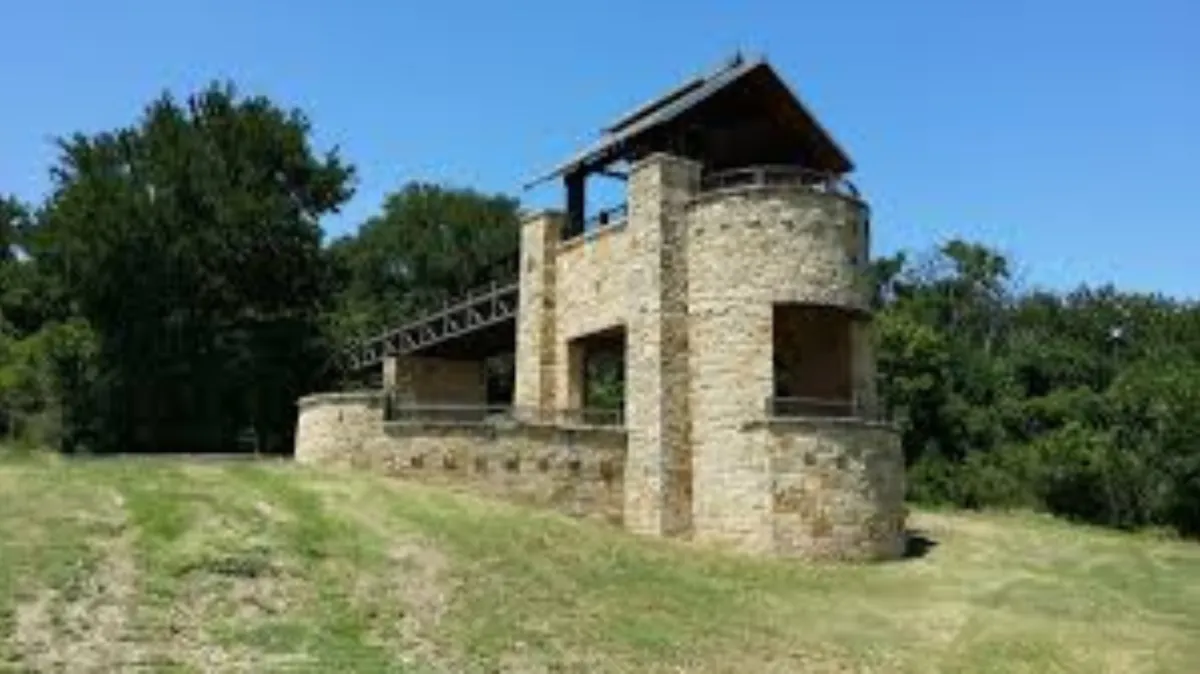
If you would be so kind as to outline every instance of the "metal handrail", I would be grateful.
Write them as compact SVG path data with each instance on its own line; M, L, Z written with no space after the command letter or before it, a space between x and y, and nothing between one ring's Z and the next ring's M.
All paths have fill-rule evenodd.
M562 426L581 426L622 428L624 424L623 410L606 408L586 408L542 409L510 405L435 403L412 403L396 401L395 395L388 395L384 415L386 422L414 423L481 424L504 421L519 421Z
M860 192L854 184L847 179L835 173L793 165L757 165L707 173L701 179L701 191L710 191L741 187L757 187L774 186L801 187L820 192L861 200Z
M556 410L556 423L564 425L604 426L619 427L624 426L624 416L622 408L609 408L585 407L583 408L572 408Z
M624 202L601 210L590 217L585 221L585 232L590 225L596 228L602 228L626 219L628 215L628 204Z
M351 341L343 353L351 359L352 369L367 363L373 363L387 354L396 341L406 334L432 326L436 323L467 315L484 305L489 305L495 315L494 320L511 318L515 313L515 305L520 283L514 279L506 282L493 281L490 285L473 288L465 295L444 303L442 307L400 326L373 337ZM485 316L484 323L489 323Z
M805 418L857 419L881 421L885 418L878 406L870 405L859 397L841 398L801 397L790 396L784 397L774 396L766 398L765 405L766 417L774 419Z

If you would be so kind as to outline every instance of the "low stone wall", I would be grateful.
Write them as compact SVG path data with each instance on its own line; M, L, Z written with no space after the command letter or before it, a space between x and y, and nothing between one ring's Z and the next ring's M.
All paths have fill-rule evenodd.
M358 452L366 440L379 434L383 417L384 397L382 391L371 391L315 394L298 400L298 416L295 440L294 458L298 463L324 465L348 465L350 458Z
M901 557L905 548L904 463L899 434L889 425L860 421L824 419L771 420L748 430L766 450L774 489L770 495L773 550L777 555L821 559L870 560Z
M382 391L312 395L300 400L294 460L305 464L359 468L434 484L457 484L487 496L554 509L573 516L600 519L622 525L626 434L621 428L567 427L498 421L493 423L458 423L384 422Z
M623 471L625 459L626 437L622 429L572 428L523 424L457 424L387 423L380 435L366 442L351 462L355 466L428 483L463 485L478 493L515 502L551 508L572 516L601 519L620 526L623 522Z
M899 557L905 548L904 465L899 435L891 426L861 421L825 419L782 419L748 423L727 439L725 451L737 465L737 475L714 469L703 487L713 492L697 502L697 538L735 543L736 547L762 554L810 559L872 560ZM300 401L295 458L299 463L352 467L437 485L455 485L489 497L554 509L572 516L598 519L626 527L625 503L627 436L623 429L542 425L507 421L480 423L383 422L383 394L372 392L312 395ZM724 507L718 518L703 508Z

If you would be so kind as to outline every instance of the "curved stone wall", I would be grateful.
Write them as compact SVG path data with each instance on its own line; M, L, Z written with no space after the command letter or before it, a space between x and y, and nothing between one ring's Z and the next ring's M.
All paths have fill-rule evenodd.
M902 525L903 469L897 437L888 428L859 422L806 421L802 423L769 421L765 402L775 394L774 305L789 303L827 305L865 311L867 302L858 271L867 256L862 205L850 199L796 187L741 187L701 194L690 203L686 228L688 377L693 463L693 524L696 538L755 552L814 558L890 556L903 539L890 533ZM873 399L872 362L865 323L851 324L849 363L855 392Z
M769 421L746 431L769 458L772 487L770 498L773 552L778 555L813 559L861 561L896 558L903 554L905 545L904 460L898 432L890 426L865 422L814 420Z
M744 187L703 193L694 199L689 208L687 231L688 298L693 306L715 301L799 302L832 305L865 310L867 299L859 274L868 254L864 232L865 208L851 199L798 187Z
M384 395L381 391L362 391L356 392L315 394L298 400L298 417L295 441L294 458L298 463L328 465L349 465L352 456L359 452L366 440L382 432Z

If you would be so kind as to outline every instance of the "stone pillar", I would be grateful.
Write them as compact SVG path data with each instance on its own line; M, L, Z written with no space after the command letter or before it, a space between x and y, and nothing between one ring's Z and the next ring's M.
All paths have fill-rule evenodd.
M563 214L555 212L544 212L531 215L522 223L520 246L520 303L517 315L514 396L514 404L520 417L542 417L554 407L555 401L554 385L556 377L556 253L563 227Z
M626 370L626 424L628 432L628 450L625 471L625 527L637 532L656 535L682 535L690 531L692 477L688 404L687 275L684 243L687 205L698 189L700 168L697 162L657 153L634 165L629 178L629 233L631 240Z
M355 392L319 394L303 397L298 402L298 414L295 441L294 458L297 463L325 466L351 466L360 456L364 444L373 437L380 435L383 418L383 400L379 391L359 391Z
M767 552L773 547L771 511L771 458L762 443L744 432L747 424L764 418L764 404L773 391L773 316L770 304L720 297L693 297L690 316L690 400L693 423L696 498L694 516L694 539L729 544L746 551Z
M565 350L565 359L561 360L563 364L559 369L563 375L557 380L560 394L561 408L578 410L584 406L586 382L586 361L587 349L584 343L578 340L573 340L568 342L560 342L559 355L563 355Z
M385 392L390 395L393 402L401 404L412 404L416 401L414 374L411 357L392 355L386 355L383 361L383 368L382 385Z
M873 333L873 327L870 317L860 316L855 319L851 325L851 362L854 399L859 406L859 413L874 417L879 411L879 404L877 386L877 371Z

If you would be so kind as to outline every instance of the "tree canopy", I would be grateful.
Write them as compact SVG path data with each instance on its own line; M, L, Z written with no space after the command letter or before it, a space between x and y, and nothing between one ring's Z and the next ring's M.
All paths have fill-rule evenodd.
M910 497L920 501L947 502L965 506L1021 506L1042 508L1094 522L1123 527L1156 525L1200 533L1200 308L1194 303L1100 287L1061 293L1038 290L1019 292L1010 280L1008 260L982 246L950 240L920 265L897 256L876 261L882 396L899 422L910 470Z
M282 110L264 97L240 98L232 86L213 84L180 102L167 93L150 104L136 125L91 135L78 134L58 140L60 155L52 169L53 189L31 235L31 253L42 271L52 277L97 338L99 372L89 391L75 392L98 408L96 444L126 449L192 450L230 444L237 434L251 428L270 446L286 443L291 422L291 398L307 389L321 360L319 318L331 298L331 274L321 246L320 216L334 211L351 196L354 171L333 150L320 156L309 146L310 124L300 112Z
M519 246L518 200L502 194L489 195L469 188L460 188L413 181L385 197L381 214L367 219L355 235L335 241L330 250L341 273L340 335L359 336L375 333L407 320L494 278L498 274L516 274L515 259Z

